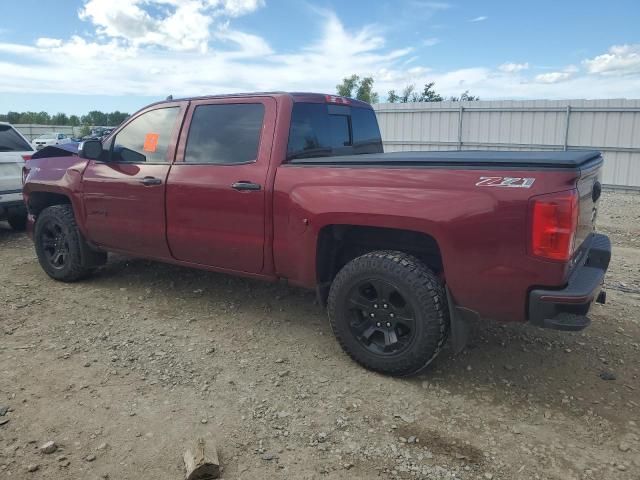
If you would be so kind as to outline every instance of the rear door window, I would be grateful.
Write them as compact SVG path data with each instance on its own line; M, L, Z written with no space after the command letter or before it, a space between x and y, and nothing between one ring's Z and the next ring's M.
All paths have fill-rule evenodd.
M27 151L31 151L32 147L9 125L0 125L0 152Z
M340 105L332 105L317 103L306 103L300 102L294 104L289 136L288 151L288 159L347 155L369 153L382 153L383 147L375 114L372 109Z
M264 105L260 103L240 103L238 104L222 104L198 105L194 111L189 130L184 159L185 163L208 164L240 164L254 162L257 158L261 132L265 112Z

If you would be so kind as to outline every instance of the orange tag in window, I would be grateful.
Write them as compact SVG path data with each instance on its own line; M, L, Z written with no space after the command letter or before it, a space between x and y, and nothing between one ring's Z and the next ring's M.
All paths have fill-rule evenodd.
M159 134L153 133L147 133L145 137L144 145L143 146L143 150L147 152L152 152L150 153L156 152L159 138Z

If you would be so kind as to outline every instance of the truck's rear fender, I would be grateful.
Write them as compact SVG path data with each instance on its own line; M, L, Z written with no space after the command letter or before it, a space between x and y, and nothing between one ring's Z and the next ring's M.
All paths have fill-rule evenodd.
M441 227L447 216L461 214L453 201L456 193L433 189L427 193L424 189L401 188L387 185L372 188L350 185L329 187L311 184L295 186L287 197L276 191L274 207L274 258L278 274L298 284L308 287L329 284L339 269L351 259L368 251L383 249L401 250L415 255L439 273L444 272L441 244L446 236ZM425 205L450 204L451 208L447 211L426 207L419 215L416 211L416 203Z
M375 232L373 246L380 240L383 248L403 250L403 242L389 242L385 232L402 232L415 243L409 242L409 251L422 253L413 247L421 238L428 252L438 252L439 262L433 262L433 255L422 252L441 271L456 304L477 312L482 316L507 321L524 321L526 317L526 296L530 285L563 285L568 269L566 264L548 262L531 257L527 252L528 237L527 218L528 201L531 196L574 187L578 172L572 171L502 171L477 169L308 167L282 166L276 176L274 202L274 260L277 274L303 286L312 288L326 284L344 259L349 257L336 255L332 241L349 232ZM528 188L483 187L477 185L482 178L504 175L536 178Z
M334 278L343 266L355 258L369 252L379 250L395 250L408 253L418 258L436 273L443 275L442 255L436 239L431 235L421 232L397 228L364 225L344 224L333 224L322 227L317 235L316 256L316 280L320 301L324 304L328 296L330 286Z
M74 156L40 158L28 161L24 169L24 175L25 181L23 189L23 196L30 215L33 220L47 207L60 204L72 204L77 224L83 235L87 238L87 233L84 227L84 212L82 198L82 176L88 160Z

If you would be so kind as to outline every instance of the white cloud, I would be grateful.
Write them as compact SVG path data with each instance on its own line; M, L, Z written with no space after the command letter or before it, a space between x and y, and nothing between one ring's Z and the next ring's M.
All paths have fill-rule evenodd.
M590 73L608 75L615 75L640 74L640 44L613 45L607 53L582 61Z
M265 5L265 0L225 0L221 2L224 7L225 12L234 17L244 15L252 12ZM214 6L215 6L220 2L214 1L208 2Z
M486 16L477 16L477 17L470 19L469 22L480 22L485 21L490 17Z
M535 82L546 83L551 84L561 82L569 79L571 75L569 72L548 72L550 73L539 74L535 76Z
M449 2L433 1L429 1L415 0L412 2L412 6L415 7L427 9L432 10L437 10L441 11L450 9L452 6Z
M391 48L386 43L384 26L366 25L359 28L347 28L333 12L314 9L321 32L301 44L290 44L286 50L275 49L264 37L237 28L235 17L255 11L265 4L260 0L87 0L80 14L94 32L63 38L40 38L34 44L0 43L0 92L124 95L183 96L244 91L287 90L333 92L341 78L354 74L375 77L375 88L383 98L389 89L399 90L412 83L419 91L426 81L436 81L436 90L444 96L459 95L466 90L484 99L499 98L570 98L637 97L640 87L640 70L632 68L639 46L613 47L606 53L584 61L582 70L574 65L555 71L532 74L528 63L505 63L495 68L474 65L449 71L439 71L423 61L414 48ZM435 38L427 38L422 45L434 44ZM195 22L205 16L204 24Z
M429 47L434 46L442 42L441 41L440 39L435 37L430 37L432 38L428 38L423 41L423 45Z
M508 62L501 64L498 68L499 70L506 73L518 73L524 70L529 69L529 62L521 63L514 63Z
M211 37L211 27L214 20L222 16L235 17L249 13L263 6L264 0L88 0L79 13L79 17L94 24L99 35L112 38L118 38L134 46L154 45L177 51L206 51ZM151 6L160 13L151 14Z
M62 44L62 40L58 39L43 37L42 38L38 38L36 42L36 46L40 48L56 48L61 46Z

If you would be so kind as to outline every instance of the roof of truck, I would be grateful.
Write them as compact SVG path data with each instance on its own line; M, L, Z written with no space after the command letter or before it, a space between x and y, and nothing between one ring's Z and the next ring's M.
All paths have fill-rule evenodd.
M271 91L269 92L260 92L238 93L213 95L195 96L169 99L154 103L154 105L167 102L182 101L191 101L222 98L247 97L272 96L291 96L294 102L327 103L327 97L340 98L345 98L333 94L329 94L306 92L295 92ZM349 104L353 106L372 108L370 104L353 98L347 98Z

